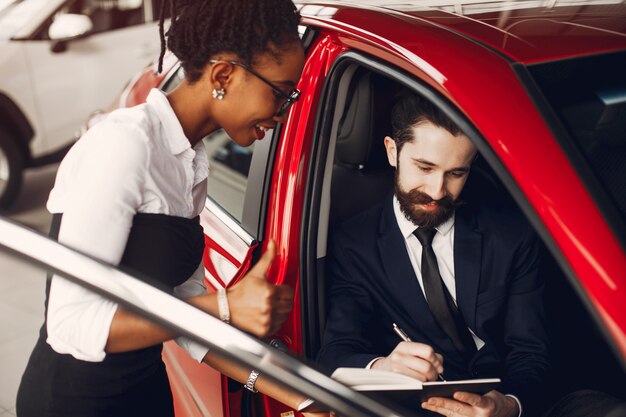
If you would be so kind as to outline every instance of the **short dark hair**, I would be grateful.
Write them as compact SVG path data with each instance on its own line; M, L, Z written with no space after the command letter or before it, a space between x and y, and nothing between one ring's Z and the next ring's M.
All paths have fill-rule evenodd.
M300 14L291 0L163 0L160 19L161 53L159 60L159 73L162 68L162 62L166 47L179 59L189 81L193 82L198 80L208 62L217 52L234 52L242 62L250 65L258 53L269 53L278 59L281 47L300 41L298 30ZM171 24L166 34L164 28L165 4L170 1Z
M429 122L437 126L445 129L453 135L456 136L462 133L461 129L446 115L437 107L434 104L423 97L408 91L399 92L391 113L392 136L396 144L398 154L404 144L413 140L412 128L424 122Z

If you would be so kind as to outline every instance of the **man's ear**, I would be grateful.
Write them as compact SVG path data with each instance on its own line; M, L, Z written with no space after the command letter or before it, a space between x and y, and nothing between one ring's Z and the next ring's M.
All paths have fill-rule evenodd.
M386 136L384 140L384 143L386 150L389 164L394 167L397 167L397 147L395 142L392 137Z

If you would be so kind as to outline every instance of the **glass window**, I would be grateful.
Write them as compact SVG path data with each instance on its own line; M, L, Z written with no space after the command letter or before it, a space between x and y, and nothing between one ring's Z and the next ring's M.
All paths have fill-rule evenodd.
M622 222L626 221L626 76L626 53L620 52L583 58L560 61L530 66L529 71L554 111L569 133L569 138L564 138L566 149L573 145L582 155L608 197L609 204L616 208L621 218Z
M71 6L73 12L83 14L89 16L93 23L93 33L103 32L140 24L145 22L144 17L143 0L78 0Z
M248 179L248 174L254 150L254 144L249 147L242 147L233 142L223 130L218 130L205 138L204 142L209 162L209 175L207 189L207 195L216 202L238 221L242 221L243 208ZM267 132L268 137L271 137L272 132Z
M55 14L49 17L43 26L38 29L35 35L35 39L49 39L48 33L48 29L58 14L81 14L89 17L93 25L90 34L105 32L142 24L158 19L158 14L154 15L152 3L148 0L68 0L64 4ZM32 3L34 0L30 0L23 3Z

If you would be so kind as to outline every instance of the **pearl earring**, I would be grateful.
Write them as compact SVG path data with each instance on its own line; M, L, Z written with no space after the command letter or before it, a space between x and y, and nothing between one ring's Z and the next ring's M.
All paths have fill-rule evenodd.
M219 88L221 89L213 89L212 94L213 98L218 100L222 100L223 99L226 92L224 88Z

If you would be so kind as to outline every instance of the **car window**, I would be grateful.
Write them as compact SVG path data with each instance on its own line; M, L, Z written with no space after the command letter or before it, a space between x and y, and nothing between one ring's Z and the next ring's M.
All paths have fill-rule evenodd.
M159 14L156 4L160 6L160 2L155 3L151 1L143 0L67 0L63 4L55 13L51 15L37 31L34 36L35 39L44 40L49 39L48 30L56 17L63 14L79 14L89 17L93 26L88 34L95 34L124 28L151 22L158 20ZM23 3L32 2L34 0L28 0Z
M216 202L235 219L240 222L243 220L244 203L248 181L248 174L254 150L254 144L245 148L235 144L223 130L218 130L205 138L204 143L209 161L209 174L207 188L207 195Z
M7 40L11 38L32 20L37 18L38 14L46 5L47 0L5 0L0 3L0 40Z
M622 224L626 223L626 79L623 75L626 71L626 53L622 52L554 62L529 66L529 71L554 113L565 127L569 135L560 135L561 144L570 156L573 147L582 157L582 165L573 163L583 178L592 175L608 197L604 202L617 212ZM601 74L601 76L590 76L590 74ZM607 209L601 205L600 209Z
M92 33L103 32L140 24L145 22L143 4L143 0L119 0L115 1L107 0L77 0L67 5L60 13L64 12L82 14L90 17L93 23L93 28Z

